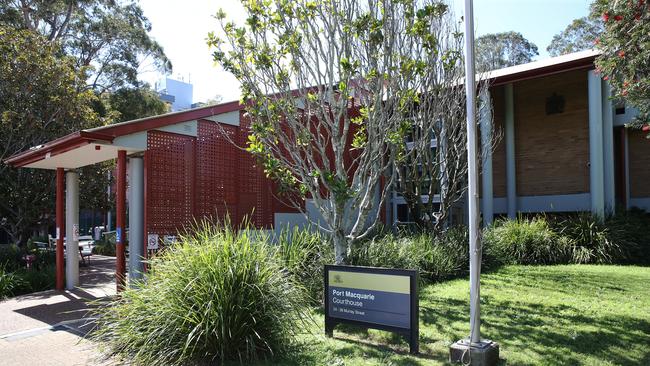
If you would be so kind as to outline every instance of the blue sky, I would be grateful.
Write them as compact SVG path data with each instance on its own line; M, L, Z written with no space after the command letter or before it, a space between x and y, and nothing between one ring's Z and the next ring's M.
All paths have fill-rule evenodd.
M139 0L144 12L152 24L151 35L163 46L174 67L173 77L191 82L194 86L194 102L204 101L212 98L216 95L221 95L225 101L239 99L238 83L231 75L213 65L209 50L205 44L205 38L208 32L217 30L217 22L211 17L221 7L236 21L244 18L243 10L238 0ZM482 34L510 31L518 31L538 46L540 54L539 59L548 58L546 48L554 35L560 32L574 19L587 15L591 0L474 0L475 25L478 37ZM145 65L142 70L142 79L153 85L161 76ZM463 14L463 0L452 0L452 6L458 16Z

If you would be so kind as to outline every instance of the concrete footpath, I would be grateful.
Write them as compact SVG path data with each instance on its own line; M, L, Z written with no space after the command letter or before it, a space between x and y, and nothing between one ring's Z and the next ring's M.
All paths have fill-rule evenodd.
M0 302L0 365L35 365L39 366L52 365L101 365L110 363L100 360L96 344L83 338L92 325L87 312L92 306L91 302L115 294L115 257L92 256L90 265L80 268L80 286L74 290L61 292L52 290L20 296Z

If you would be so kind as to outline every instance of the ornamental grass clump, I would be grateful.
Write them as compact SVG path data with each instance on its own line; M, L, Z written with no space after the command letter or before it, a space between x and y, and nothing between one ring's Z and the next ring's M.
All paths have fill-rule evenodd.
M203 223L149 263L149 271L145 281L122 292L120 297L96 309L97 327L91 336L103 345L104 354L138 365L164 364L174 365L234 360L242 363L266 357L284 351L304 328L307 321L302 310L306 303L304 292L286 271L274 248L268 244L268 237L255 230L232 230L229 225L217 226Z
M569 240L553 231L545 217L540 216L529 219L521 217L515 220L499 220L492 226L486 229L483 234L483 243L488 262L494 264L554 264L569 263L572 245Z
M323 299L323 287L324 265L334 263L334 253L332 245L327 237L314 228L308 226L304 228L296 227L291 228L287 227L283 228L277 238L277 253L287 269L303 286L307 291L313 305L320 304Z

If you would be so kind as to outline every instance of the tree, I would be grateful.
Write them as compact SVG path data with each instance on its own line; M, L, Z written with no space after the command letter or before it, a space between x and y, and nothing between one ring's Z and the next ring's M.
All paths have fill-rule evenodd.
M454 205L462 198L467 186L467 140L465 103L466 99L464 88L458 86L458 80L464 79L465 75L463 57L463 39L452 14L446 13L443 18L428 30L437 40L433 49L424 49L412 56L427 66L409 77L421 92L417 98L417 102L408 108L405 121L411 126L401 144L397 144L394 159L396 179L396 191L402 195L411 213L412 219L421 229L439 233L448 226L450 214ZM492 149L493 136L489 136L489 141L485 141L486 149ZM483 81L481 90L487 93L487 82Z
M171 64L165 55L161 46L147 35L151 25L136 2L131 0L118 1L84 0L80 1L62 0L43 1L39 0L0 0L0 23L19 28L41 33L49 42L62 44L61 51L76 58L76 67L83 67L88 73L88 84L100 93L106 90L113 90L126 86L138 86L137 76L139 66L144 59L149 58L160 71L167 72L171 71Z
M592 16L576 19L560 33L555 35L547 49L548 53L553 57L580 51L591 49L595 48L595 42L603 31L603 24L598 16Z
M169 111L167 104L161 100L158 94L146 86L136 88L122 88L108 94L108 103L111 109L120 114L117 121L125 121L157 115L165 113Z
M650 130L650 4L644 0L639 0L627 2L604 0L597 0L593 6L593 13L603 16L604 30L598 42L598 48L602 53L596 60L597 70L601 72L605 79L611 82L614 98L623 99L631 105L639 109L639 114L636 120L636 124L645 124L644 130Z
M146 84L138 88L123 87L113 92L105 93L102 102L98 104L96 108L101 110L100 115L110 115L110 121L127 121L162 114L169 111L167 104L161 100L158 94L150 89ZM112 183L111 174L115 166L113 160L91 165L79 169L80 177L80 208L93 211L106 212L112 208L114 204L113 197L109 197L107 193L107 187Z
M84 68L78 69L73 58L61 55L61 49L56 42L49 42L41 36L28 30L17 30L0 25L0 114L0 159L4 159L14 154L43 143L64 133L101 124L101 120L91 106L97 96L86 88ZM45 220L53 205L54 191L54 175L50 171L11 168L4 164L0 164L0 227L7 232L14 243L24 243L35 223Z
M302 200L310 198L323 217L321 227L332 235L337 263L345 262L350 243L370 235L376 226L388 192L392 190L396 175L392 173L395 162L406 162L418 153L410 153L405 140L412 131L422 131L420 135L430 147L431 135L421 129L423 120L436 121L445 105L434 108L435 99L445 94L443 88L457 82L460 53L457 48L445 48L448 41L459 42L460 33L444 33L449 8L444 3L436 1L371 1L363 3L333 0L311 1L243 2L248 16L243 27L226 21L224 12L219 13L225 40L211 32L208 43L216 49L213 54L215 60L240 81L250 127L248 150L258 157L267 174L276 180L296 207L301 207ZM457 108L455 101L447 104L455 112ZM437 83L434 78L445 78L445 82Z
M28 31L39 34L38 44L53 50L48 57L60 58L66 67L71 64L85 83L67 84L69 88L80 91L84 88L92 90L100 96L115 94L112 99L123 118L150 115L162 111L151 92L137 90L143 86L137 81L138 69L145 60L152 64L160 71L167 72L171 70L171 64L164 54L162 47L147 35L151 25L136 2L131 0L84 0L80 1L62 0L0 0L0 26ZM23 146L14 153L80 128L96 127L103 124L112 123L117 115L108 102L111 97L94 97L87 103L81 103L77 108L92 106L95 112L95 118L87 118L82 122L68 118L66 125L58 125L58 130L52 130L36 124L29 138L24 140L35 142ZM22 185L11 185L16 182L3 182L17 191L6 193L10 195L31 197L35 195L44 199L35 199L29 208L35 213L11 219L12 212L2 212L8 224L17 220L21 222L20 234L25 235L36 222L37 210L46 213L52 209L51 201L42 195L42 189L51 188L51 184L46 184L43 180L47 173L26 171L16 173L22 177L33 176L33 179L21 178ZM107 171L111 169L111 164L102 164L81 169L82 180L80 193L88 208L99 209L110 204L104 192L108 183ZM41 100L50 104L50 108L70 108L70 103L79 102L75 98L63 99ZM15 122L19 124L28 123L16 117ZM15 84L10 87L20 89L25 85ZM30 82L16 79L8 82ZM29 107L42 108L35 103ZM28 99L21 102L28 104Z
M521 33L511 31L502 33L488 34L478 37L476 41L476 63L478 72L489 71L531 62L534 56L539 55L537 46L523 37Z

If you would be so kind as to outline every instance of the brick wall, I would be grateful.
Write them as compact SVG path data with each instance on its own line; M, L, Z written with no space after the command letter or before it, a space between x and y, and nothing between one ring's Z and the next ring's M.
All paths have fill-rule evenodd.
M628 135L629 172L630 188L630 198L650 197L650 140L646 139L646 133L639 131L635 131L629 130Z
M587 71L581 70L515 83L514 88L515 129L515 142L517 194L521 196L573 194L589 192L589 137L588 112ZM565 98L564 113L546 115L546 99L554 93Z

